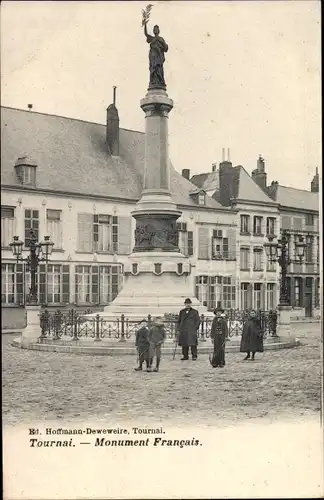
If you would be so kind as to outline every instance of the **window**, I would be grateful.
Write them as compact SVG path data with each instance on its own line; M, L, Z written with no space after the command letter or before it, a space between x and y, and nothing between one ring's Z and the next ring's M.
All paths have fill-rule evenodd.
M262 258L263 250L260 248L254 248L253 251L253 270L261 271L262 269Z
M122 281L122 269L120 265L116 266L76 266L75 287L75 300L77 304L94 304L101 303L106 304L111 302L117 295L121 289Z
M235 284L232 277L212 276L196 276L196 296L200 302L204 304L211 310L218 306L221 306L227 309L235 308L236 294Z
M213 230L212 245L212 255L213 259L219 259L217 260L228 259L229 257L229 240L227 237L223 237L223 233L222 230Z
M189 256L193 255L193 232L191 231L187 231L187 223L177 223L178 235L178 245L181 253L185 255L185 256Z
M98 215L94 215L93 220L93 233L94 251L101 252L106 252L113 253L114 249L113 240L113 217L109 215L100 214Z
M241 219L240 217L241 223L241 233L244 234L249 234L250 230L250 216L246 215L241 215Z
M221 300L222 306L226 309L236 308L235 307L235 302L236 298L235 289L235 285L232 285L232 281L231 277L223 277L223 287L222 302Z
M308 263L312 263L313 261L313 237L311 236L306 236L306 240L305 257L305 262Z
M42 304L68 304L70 301L70 265L52 264L40 264L38 273L36 276L36 280L37 294L39 298L39 302ZM31 280L30 272L26 272L25 292L28 298Z
M100 266L100 273L99 277L100 285L100 295L99 302L102 304L108 304L113 301L118 294L121 288L122 277L121 266Z
M29 235L31 228L34 232L37 240L38 242L39 236L39 211L37 210L33 210L27 209L29 210L25 210L25 245L26 247L30 246L30 233Z
M204 192L200 192L198 195L198 204L201 205L205 205L205 194Z
M54 249L62 249L62 234L61 215L61 211L57 210L47 209L47 235L49 235L54 244Z
M15 230L15 221L14 208L1 206L1 247L9 247L9 244L12 242Z
M118 253L118 217L105 214L98 214L78 213L78 251L83 252L97 252ZM130 240L130 225L125 226L125 236L127 240ZM126 221L130 222L130 218L128 216Z
M301 278L295 278L295 282L294 299L294 303L296 307L302 307L302 296L301 289L302 285Z
M240 269L243 270L249 270L250 266L250 249L248 248L242 247L240 250Z
M268 283L267 286L267 310L272 310L276 309L276 301L275 292L276 288L275 287L275 283Z
M1 284L2 300L2 304L23 304L24 297L23 288L23 279L24 275L23 270L23 264L1 264L2 275Z
M253 234L256 235L262 235L262 226L263 218L259 216L254 216L253 225Z
M276 270L276 261L271 260L270 257L270 256L265 257L267 258L267 271L270 272L275 272Z
M22 177L23 181L22 183L25 184L30 184L34 185L35 183L35 176L36 172L35 167L29 166L24 166L23 169Z
M267 220L267 227L266 229L267 235L271 235L273 236L275 235L275 231L276 219L272 217L268 217Z
M262 299L261 295L262 289L261 283L255 283L253 289L253 307L257 310L263 309L262 308Z
M320 247L319 237L317 237L316 253L316 261L319 265L319 257L320 251L319 253Z
M312 226L313 228L314 224L314 218L313 214L306 214L305 217L305 225L308 226Z
M251 290L252 292L251 284L249 283L241 283L241 309L251 309L252 305L252 295Z
M315 282L315 308L320 308L320 280L318 277Z

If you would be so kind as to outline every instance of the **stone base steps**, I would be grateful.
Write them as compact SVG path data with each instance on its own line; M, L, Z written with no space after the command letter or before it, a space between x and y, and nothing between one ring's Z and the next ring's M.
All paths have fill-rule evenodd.
M24 341L19 337L14 339L11 343L14 347L47 352L68 353L87 355L102 355L109 356L128 355L137 356L137 349L129 343L125 342L106 342L72 341L54 341L50 342ZM281 342L266 342L264 345L264 350L274 350L292 348L301 345L298 340ZM200 354L212 354L212 343L205 343L200 343L198 347ZM163 355L173 356L175 348L174 344L170 343L166 343L163 348ZM239 352L240 348L239 343L233 344L226 342L226 352ZM177 345L176 352L177 358L181 353L181 347Z

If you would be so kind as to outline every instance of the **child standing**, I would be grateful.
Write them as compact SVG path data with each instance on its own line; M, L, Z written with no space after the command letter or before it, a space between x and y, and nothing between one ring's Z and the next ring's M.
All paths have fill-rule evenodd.
M136 340L135 344L137 348L138 352L139 366L134 371L142 371L142 367L145 360L146 363L147 371L150 371L149 352L150 347L150 343L148 338L149 332L147 325L147 321L143 320L140 324L140 327L136 334Z
M148 335L150 346L150 362L148 371L151 371L151 369L154 357L156 357L156 366L153 371L158 373L161 357L161 347L165 340L166 336L162 317L156 317L153 322Z

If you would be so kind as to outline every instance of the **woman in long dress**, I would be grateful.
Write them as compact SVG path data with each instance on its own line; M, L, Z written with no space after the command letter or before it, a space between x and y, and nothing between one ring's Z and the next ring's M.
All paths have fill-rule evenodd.
M249 314L249 318L244 325L242 335L240 347L240 352L246 353L245 361L249 359L254 360L256 352L263 352L263 336L260 327L256 312L255 310L251 310ZM252 352L252 358L250 357Z

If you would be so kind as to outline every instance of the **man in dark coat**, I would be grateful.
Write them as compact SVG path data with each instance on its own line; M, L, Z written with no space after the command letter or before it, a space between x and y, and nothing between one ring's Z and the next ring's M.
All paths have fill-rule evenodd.
M252 310L249 318L244 325L242 335L240 347L240 352L245 352L246 356L244 360L250 359L250 355L252 351L252 360L255 360L255 352L263 352L263 336L260 327L259 322L256 316L256 311Z
M225 367L225 343L228 336L228 329L227 322L222 315L224 311L221 307L214 310L215 317L212 324L211 333L211 338L213 342L214 346L213 356L211 362L213 367Z
M197 360L198 329L200 324L200 319L198 311L191 307L192 302L189 297L184 301L185 308L180 311L178 318L178 333L179 331L178 343L182 348L182 352L183 356L180 360L189 360L189 347L191 348L192 360Z

